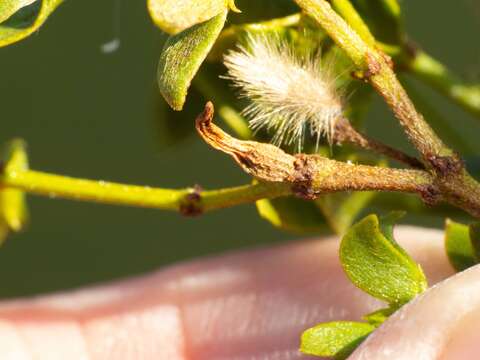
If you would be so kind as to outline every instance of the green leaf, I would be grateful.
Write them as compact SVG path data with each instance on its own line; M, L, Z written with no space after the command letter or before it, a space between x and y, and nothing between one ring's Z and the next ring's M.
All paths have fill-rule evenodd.
M476 261L476 265L478 263L478 259L480 259L480 222L478 222L471 225L470 225L469 229L469 233L472 247L473 247L474 256Z
M265 199L256 202L257 209L261 217L269 222L276 227L297 233L317 233L325 229L325 221L321 213L312 202L292 197L280 198L271 200Z
M371 332L375 330L375 326L367 323L341 321L321 324L307 330L302 334L300 350L306 354L319 356L332 357L336 359L346 359L355 349L361 342L365 340Z
M23 7L5 21L0 24L0 47L6 46L19 41L27 37L37 30L44 23L48 17L64 0L39 0L29 5L24 7Z
M395 309L391 307L387 307L389 308L384 308L373 312L363 316L363 319L367 321L370 324L376 327L380 326L387 318L395 312Z
M211 49L226 21L227 11L223 11L222 13L207 21L196 25L168 38L163 49L159 62L157 75L160 91L165 99L174 110L182 110L192 80Z
M403 305L425 290L428 285L424 274L419 265L394 241L392 231L394 221L398 219L399 213L394 214L382 220L382 225L376 215L368 216L353 226L342 239L340 250L340 260L347 275L354 284L367 293L396 307Z
M447 218L445 228L445 247L449 261L456 271L462 271L476 264L477 260L475 256L475 252L470 238L469 227L465 225L455 222Z
M20 9L38 0L2 0L0 3L0 23L1 23L7 19Z
M10 230L16 232L21 231L25 226L28 221L28 212L24 192L13 188L4 188L0 190L0 242L3 241ZM26 147L24 141L19 139L15 139L8 143L4 151L4 165L3 173L11 175L20 171L24 171L28 169L28 160L26 152Z
M150 15L155 24L162 30L171 34L175 34L195 25L206 21L230 9L238 12L233 0L177 0L173 1L163 0L147 0L147 7Z

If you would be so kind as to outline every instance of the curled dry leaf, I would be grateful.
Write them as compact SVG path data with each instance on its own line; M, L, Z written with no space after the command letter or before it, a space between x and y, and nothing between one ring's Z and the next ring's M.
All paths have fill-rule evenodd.
M224 132L212 122L214 110L213 104L208 102L203 113L197 117L196 124L197 131L206 142L214 148L232 156L244 171L261 181L290 183L294 194L307 199L315 199L321 194L332 192L356 190L357 191L375 190L382 191L396 191L418 193L427 201L435 186L432 176L424 171L385 168L381 167L351 164L333 160L314 154L310 155L304 154L290 155L274 145L250 141L244 141L236 139Z

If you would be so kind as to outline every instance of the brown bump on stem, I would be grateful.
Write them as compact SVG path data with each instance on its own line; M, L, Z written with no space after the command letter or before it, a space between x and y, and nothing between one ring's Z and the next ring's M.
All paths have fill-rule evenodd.
M307 156L309 155L302 154L295 155L294 168L292 191L295 195L301 198L308 200L312 200L317 197L315 193L312 188L313 179L315 170L315 164L311 161L311 157Z
M382 69L382 65L374 55L370 53L367 53L366 55L367 69L364 73L365 78L367 78L367 79L380 73Z
M200 215L204 212L201 205L201 192L203 191L202 187L196 184L191 190L185 197L181 203L179 209L180 213L185 216L192 217Z
M426 205L430 206L434 206L438 204L442 199L441 191L439 190L437 186L430 184L422 186L419 189L419 194Z
M427 159L439 177L445 178L453 175L457 175L461 173L464 168L463 162L458 155L448 156L441 156L431 155L426 157Z

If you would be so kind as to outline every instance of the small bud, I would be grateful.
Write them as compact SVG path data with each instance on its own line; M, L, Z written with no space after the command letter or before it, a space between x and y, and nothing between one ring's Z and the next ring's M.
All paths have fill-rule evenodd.
M244 111L244 115L250 119L250 125L252 129L257 130L263 128L275 132L271 142L277 145L285 144L290 145L296 145L298 152L302 149L307 128L318 144L320 137L325 136L331 144L336 122L342 115L342 101L334 86L336 78L333 73L331 64L323 64L320 55L297 55L292 45L284 41L280 40L278 36L256 35L248 34L246 45L228 53L223 60L228 70L228 76L241 91L241 95L249 99L251 103Z

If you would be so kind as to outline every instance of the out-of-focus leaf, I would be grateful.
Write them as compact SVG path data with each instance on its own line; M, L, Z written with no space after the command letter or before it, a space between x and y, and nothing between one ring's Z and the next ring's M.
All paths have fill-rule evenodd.
M238 24L245 23L250 23L257 22L289 15L300 10L292 0L263 0L259 1L245 0L236 0L235 2L242 11L243 12L232 17L231 21Z
M419 265L394 241L392 230L394 221L399 217L396 213L380 221L376 215L368 216L350 228L342 240L340 248L340 260L347 275L355 285L372 296L387 302L393 306L398 307L408 302L427 288L427 282L424 274Z
M205 22L196 25L168 38L164 46L159 62L157 76L159 87L162 94L165 99L174 110L182 110L192 80L205 59L218 36L226 21L227 10Z
M223 30L208 57L209 62L217 62L222 60L225 53L239 44L244 45L244 40L247 34L257 34L273 36L291 43L298 53L306 53L311 56L319 47L326 35L324 31L320 28L308 17L304 16L300 13L296 13L285 17L271 19L262 22L233 25Z
M477 223L471 224L469 228L469 233L472 247L473 247L475 259L476 259L478 264L480 257L480 224L478 221Z
M0 47L6 46L19 41L30 35L38 29L45 22L48 17L64 0L38 0L28 5L23 7L13 14L5 21L0 24Z
M220 71L218 70L219 66L210 64L205 64L196 76L193 82L193 87L201 93L206 101L212 101L215 105L216 112L230 129L234 131L237 137L246 140L252 139L252 132L249 127L247 121L233 105L236 101L233 91L228 87L228 83L224 81L220 81L219 76Z
M2 188L0 191L0 242L5 239L9 231L17 232L22 230L28 221L28 212L26 204L25 193L19 190L11 188ZM10 176L16 172L28 170L28 160L26 152L26 147L24 141L19 139L15 139L8 143L3 154L4 163L3 174L9 174Z
M171 34L175 34L195 25L206 21L230 9L238 11L233 0L176 0L172 1L166 0L147 0L147 7L150 15L155 24L163 31Z
M307 330L302 334L300 350L305 354L328 357L333 357L336 359L346 359L361 342L365 340L372 331L375 330L375 326L367 323L342 321L320 324Z
M418 109L428 120L432 126L447 143L463 154L476 154L475 146L467 139L458 132L455 125L453 125L435 107L431 105L427 99L420 94L412 79L403 77L402 76L401 80L409 95Z
M1 23L7 19L16 12L23 7L24 7L38 0L3 0L1 1L0 2L0 23Z
M400 45L403 41L403 27L400 7L397 0L352 0L352 2L364 21L366 22L370 30L378 41L391 45Z
M353 224L359 214L369 203L375 196L375 192L357 192L353 193L344 193L330 194L319 197L315 202L316 204L321 210L331 228L338 234L344 234L349 227Z
M477 261L470 237L469 228L468 226L453 221L448 218L445 225L445 248L450 263L456 271L462 271L470 267L475 265Z
M286 230L298 233L313 233L325 230L325 221L320 211L312 202L291 197L286 198L280 198L271 200L265 199L256 202L257 209L261 217L268 221L276 227Z

